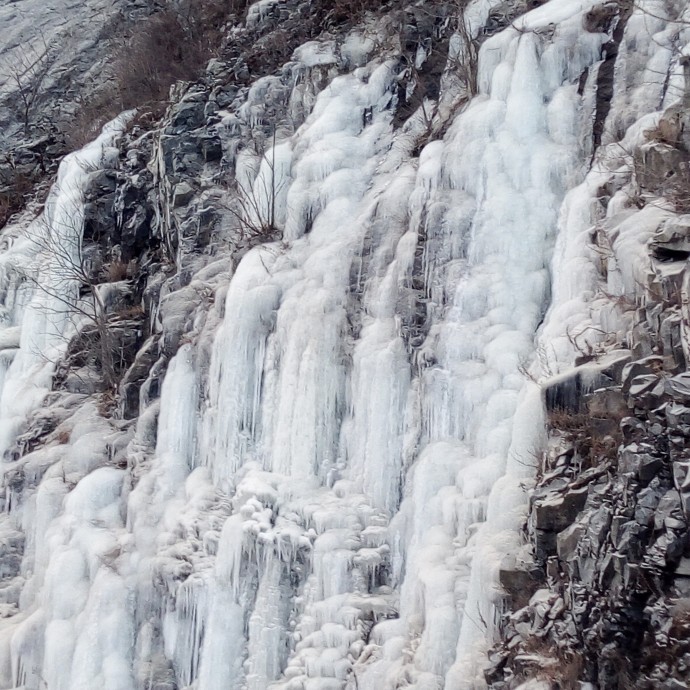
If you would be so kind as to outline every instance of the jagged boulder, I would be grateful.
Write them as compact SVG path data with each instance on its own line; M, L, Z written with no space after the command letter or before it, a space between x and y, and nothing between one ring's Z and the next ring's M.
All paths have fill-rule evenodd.
M187 205L190 202L194 195L194 189L188 182L184 181L175 185L173 192L172 203L173 207L179 207Z
M684 214L669 218L663 223L649 241L649 246L653 257L661 261L685 261L690 255L690 215Z
M643 191L662 197L675 198L678 193L682 193L683 181L683 172L688 160L688 154L672 145L663 141L651 140L634 151L634 166L637 183Z
M511 553L502 561L499 572L499 581L507 596L511 610L517 610L527 605L529 600L536 590L544 584L545 578L542 568L529 557L517 557Z
M640 444L633 443L623 448L619 453L619 461L618 466L621 473L635 475L637 479L645 485L654 478L660 470L663 464L662 458L656 455L654 447L650 446L645 447Z

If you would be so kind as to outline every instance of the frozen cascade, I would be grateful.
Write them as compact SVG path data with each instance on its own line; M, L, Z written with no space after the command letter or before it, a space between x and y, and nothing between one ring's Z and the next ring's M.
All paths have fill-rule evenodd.
M370 663L357 670L359 685L378 682L382 663L389 677L406 672L402 651L411 644L413 677L420 686L435 686L458 658L448 683L475 677L473 669L464 669L465 657L476 660L474 625L490 613L490 592L474 590L487 573L471 574L475 524L484 520L490 488L503 473L512 435L522 451L535 424L528 417L514 435L512 421L523 380L517 368L531 356L533 335L543 314L548 288L547 268L560 201L577 175L585 126L575 83L584 68L597 61L603 37L580 32L581 11L592 4L551 3L484 44L480 58L480 95L454 123L443 146L432 144L421 156L417 174L400 159L397 148L377 150L392 135L385 110L387 65L379 66L364 86L358 73L333 81L292 143L292 179L285 199L287 248L264 245L245 258L232 280L226 303L226 318L215 345L211 379L211 407L201 454L217 481L229 482L241 472L234 493L249 521L231 518L219 547L214 595L227 605L243 607L245 618L275 614L260 591L276 580L271 553L288 540L293 548L281 558L289 566L302 545L294 537L306 534L312 540L311 573L297 587L296 652L288 663L287 686L339 687L348 676L350 646L360 637L342 617L347 599L375 625L369 636L385 649L397 650L392 661ZM418 356L424 362L415 378L401 324L414 306L411 281L421 215L415 206L446 205L441 222L425 227L429 285L441 285L449 304L435 303L436 317ZM246 664L219 671L216 652L206 673L203 653L199 687L243 687L260 656L249 625ZM347 312L353 259L359 256L363 316L357 340L350 345ZM217 622L219 606L213 604L206 636L209 649L238 635L233 616ZM250 504L245 487L267 473L282 475L275 497L263 488ZM516 524L504 509L523 502L511 484L504 489L502 528ZM242 555L261 560L252 592ZM380 606L399 608L401 618L376 624ZM372 124L362 129L360 107L373 109ZM557 20L558 28L549 42L538 33ZM510 533L497 535L496 552L505 547ZM359 185L350 184L348 170L357 170ZM400 587L400 601L390 594L389 583ZM303 235L304 217L314 218L308 234ZM490 553L485 555L484 568L496 568ZM227 602L227 586L234 590L233 602Z
M119 507L124 471L99 466L109 427L95 413L93 405L86 405L73 419L74 444L45 448L4 463L2 470L6 479L5 506L0 527L6 547L27 535L21 574L27 579L20 593L15 582L4 587L1 597L7 618L2 634L4 648L0 677L3 687L39 687L39 682L57 690L90 687L94 680L120 678L120 687L126 687L127 627L131 626L126 607L127 592L123 579L98 564L117 545L112 530L122 526ZM40 406L50 388L54 362L64 348L81 313L88 313L88 299L79 297L77 277L71 268L79 264L83 211L83 193L92 170L109 166L119 155L113 144L127 120L125 115L105 127L99 139L64 159L42 215L17 232L4 235L8 246L2 255L3 335L3 384L0 400L1 445L5 455L26 422L28 414ZM27 476L37 488L29 495L14 497L8 477ZM64 660L74 657L72 673Z
M290 107L311 111L293 136L275 140L258 162L238 153L235 163L250 227L271 216L283 237L248 250L226 284L222 273L208 280L217 297L202 338L183 344L169 363L159 399L143 411L127 440L127 469L112 461L124 432L87 403L70 419L69 442L51 442L3 465L6 490L0 529L3 545L26 539L20 575L0 592L0 688L71 690L165 688L204 690L369 690L398 687L459 690L482 687L481 666L495 616L497 569L504 554L517 545L530 457L542 443L543 423L539 391L520 373L535 357L535 341L553 347L555 370L572 360L564 327L608 318L587 302L592 261L584 246L596 188L626 162L611 149L607 170L587 172L597 66L608 35L582 31L582 16L597 0L551 0L482 42L478 63L478 94L455 115L443 139L429 143L413 158L411 140L425 128L420 112L400 131L393 123L398 61L378 57L321 87L295 83ZM93 144L65 159L43 215L33 226L13 228L0 259L0 293L2 297L0 443L6 451L50 389L52 365L78 313L79 292L50 261L36 278L35 247L46 227L70 256L80 251L84 188L90 169L109 167L123 119L111 124ZM632 102L615 102L611 120L625 128L658 105L659 91L641 84ZM304 73L333 59L328 47L309 43L295 53ZM477 33L492 3L480 0L466 10ZM33 483L13 494L12 473L21 471ZM649 47L653 70L670 68L658 55ZM629 130L628 137L639 137L653 115ZM270 3L263 0L248 15L255 20ZM634 16L628 30L642 31Z

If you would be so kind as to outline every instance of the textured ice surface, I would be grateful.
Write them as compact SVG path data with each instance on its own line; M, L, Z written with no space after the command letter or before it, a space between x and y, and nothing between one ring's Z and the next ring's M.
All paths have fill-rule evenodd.
M160 686L202 690L444 688L481 688L481 663L495 620L496 572L504 554L516 544L525 501L522 484L544 431L539 391L519 372L530 365L558 373L573 361L568 327L615 326L615 317L597 306L595 264L588 237L597 217L596 190L631 165L624 148L654 122L653 114L631 128L623 145L603 148L590 172L587 168L596 70L606 36L582 31L582 16L594 0L552 0L481 44L477 96L456 114L446 135L410 159L407 133L392 127L397 62L381 58L366 62L370 46L360 37L349 42L353 71L337 77L310 102L317 85L297 83L290 104L311 112L294 136L280 141L258 161L241 154L235 163L251 225L273 213L283 237L245 254L199 340L182 346L168 368L160 400L143 412L127 451L129 469L111 463L113 427L86 405L71 421L68 444L52 443L4 466L7 488L0 530L4 547L27 535L17 586L0 590L8 615L0 621L0 688L129 690ZM19 227L12 245L0 258L4 302L0 444L7 449L29 411L39 405L47 392L51 348L60 348L69 321L54 323L54 339L41 320L55 311L44 295L16 282L12 267L29 265L30 248ZM643 244L662 210L651 210L617 226L610 290L634 289ZM79 204L83 159L102 166L114 131L107 131L97 142L63 163L47 219ZM620 103L611 115L627 125L659 105L659 93L642 84L635 99ZM305 44L295 56L307 75L334 59L331 45ZM250 122L271 78L254 87L243 115ZM469 25L478 31L492 3L474 2ZM14 496L10 479L19 469L34 481ZM626 42L645 41L643 25L631 21ZM645 42L647 62L658 68L664 58ZM273 0L262 0L249 13L256 22ZM621 61L623 82L639 68ZM212 340L210 367L199 343ZM276 208L271 209L270 180L276 180ZM65 228L78 231L73 211Z

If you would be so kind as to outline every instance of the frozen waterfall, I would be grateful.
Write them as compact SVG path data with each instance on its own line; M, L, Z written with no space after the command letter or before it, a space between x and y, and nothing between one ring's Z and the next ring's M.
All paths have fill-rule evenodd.
M505 554L518 545L531 457L542 444L543 424L539 391L522 373L533 364L538 333L558 341L563 310L547 315L552 294L551 261L558 235L575 221L561 207L568 192L584 181L591 149L596 73L608 35L583 31L582 16L596 0L551 0L481 42L476 96L458 108L445 136L413 155L413 139L425 126L421 111L401 130L392 119L398 61L375 55L324 86L295 84L290 103L308 105L310 91L320 91L295 135L274 141L257 166L237 155L236 172L256 224L270 212L283 237L252 248L232 272L192 278L216 294L203 332L182 345L168 366L159 400L142 411L134 429L98 414L95 403L68 396L54 400L59 411L82 407L38 447L17 458L5 452L0 541L3 558L21 558L17 575L0 583L0 688L35 690L380 690L398 687L457 690L483 687L481 669L496 618L498 568ZM50 255L36 272L35 235L50 227L66 252L81 252L82 196L90 171L115 164L119 119L92 144L65 159L43 215L32 225L5 229L0 257L0 447L7 452L49 394L53 366L80 311L78 286L52 267ZM328 54L307 45L295 56L305 75ZM492 3L476 0L466 12L478 33ZM567 238L560 238L559 265L569 265ZM591 196L571 197L565 208L590 204Z

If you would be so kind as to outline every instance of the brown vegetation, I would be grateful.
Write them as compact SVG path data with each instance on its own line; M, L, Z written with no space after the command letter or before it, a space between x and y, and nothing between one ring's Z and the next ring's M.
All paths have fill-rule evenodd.
M549 682L554 690L570 690L578 686L583 677L584 671L584 661L582 656L559 648L554 643L534 637L525 643L525 654L521 657L523 671L516 676L517 682L524 682L534 679ZM530 664L531 659L535 665Z
M134 108L154 115L154 120L160 116L167 105L170 87L179 80L192 81L200 77L208 61L220 46L225 22L245 9L247 0L186 0L176 7L169 6L138 22L121 36L115 39L110 71L112 76L105 86L87 103L82 104L66 136L71 147L76 148L91 140L104 123L122 111Z
M9 220L12 215L20 211L25 206L27 197L32 191L35 180L25 174L12 170L4 176L0 177L0 228L2 228Z
M586 412L574 412L563 409L557 409L550 412L548 416L548 425L550 430L560 432L567 440L571 442L581 462L581 470L599 466L614 460L617 456L617 450L622 440L622 434L620 427L621 415L611 416L604 419L598 419Z
M69 430L64 428L55 432L54 438L57 444L64 445L69 443L71 434Z
M121 260L114 260L106 265L104 270L106 282L112 283L113 282L118 282L124 280L128 277L128 264Z

